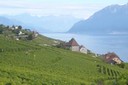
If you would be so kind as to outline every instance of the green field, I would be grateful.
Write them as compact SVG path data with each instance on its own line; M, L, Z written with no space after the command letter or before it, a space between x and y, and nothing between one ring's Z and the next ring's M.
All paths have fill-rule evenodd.
M127 71L126 69L119 68L118 66L110 65L103 62L100 58L96 57L92 57L92 55L90 54L85 54L74 52L69 51L71 50L67 50L50 46L46 46L40 45L46 43L50 45L53 43L53 39L47 38L43 36L40 36L35 39L31 41L26 41L18 40L20 41L12 40L11 38L0 35L0 85L128 85L128 76L122 77L122 75L126 75ZM115 82L116 80L116 84L114 84Z

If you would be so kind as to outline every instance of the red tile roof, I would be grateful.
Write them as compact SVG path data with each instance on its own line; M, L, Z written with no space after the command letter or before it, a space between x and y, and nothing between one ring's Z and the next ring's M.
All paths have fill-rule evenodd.
M82 44L80 47L81 50L81 48L85 48Z
M73 46L79 46L79 45L73 37L68 43L68 45Z
M106 54L105 55L105 61L108 62L112 60L114 59L112 58L119 58L117 59L122 60L114 53L108 53Z

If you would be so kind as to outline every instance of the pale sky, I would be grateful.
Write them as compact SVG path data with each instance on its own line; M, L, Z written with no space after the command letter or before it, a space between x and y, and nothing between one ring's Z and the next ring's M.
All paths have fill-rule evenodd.
M29 14L41 16L54 15L58 16L59 15L69 15L74 16L80 18L85 18L85 19L87 18L97 11L109 5L117 4L122 5L128 3L128 1L126 0L0 0L0 14L5 14L14 15L23 13L27 13Z

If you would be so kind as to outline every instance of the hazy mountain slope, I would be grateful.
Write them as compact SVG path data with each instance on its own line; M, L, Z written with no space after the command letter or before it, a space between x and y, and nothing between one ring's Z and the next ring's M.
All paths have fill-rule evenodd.
M23 25L23 23L21 22L16 20L12 20L2 16L0 16L0 24L8 25L12 26L10 25Z
M70 29L74 23L79 22L77 21L81 20L71 16L41 16L43 17L28 15L30 14L19 14L21 15L11 16L5 16L12 19L15 19L22 22L32 26L33 27L38 31L40 32L44 32L40 30L42 30L42 28L43 28L52 32L64 32Z
M38 30L39 28L37 30L37 27L35 27L36 23L32 22L33 23L27 23L24 21L31 21L29 18L28 16L28 18L23 16L22 15L22 19L24 17L26 19L22 21L21 21L17 19L13 18L10 18L6 16L1 15L0 18L0 24L9 25L9 26L16 25L14 26L19 25L20 25L24 28L27 28L35 31L44 32L49 32L49 31L43 28L40 29L42 30ZM37 24L37 25L38 25L39 24Z
M88 19L86 20L81 21L75 24L69 31L69 32L74 33L78 33L93 34L124 34L128 33L128 23L127 25L128 19L128 4L124 4L126 5L112 5L105 8L97 12Z

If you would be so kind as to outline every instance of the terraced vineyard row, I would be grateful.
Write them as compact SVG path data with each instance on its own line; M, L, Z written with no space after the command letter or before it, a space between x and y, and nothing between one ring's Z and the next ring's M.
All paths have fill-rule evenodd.
M121 72L111 69L101 65L97 65L98 72L109 76L113 78L118 78L121 74Z

